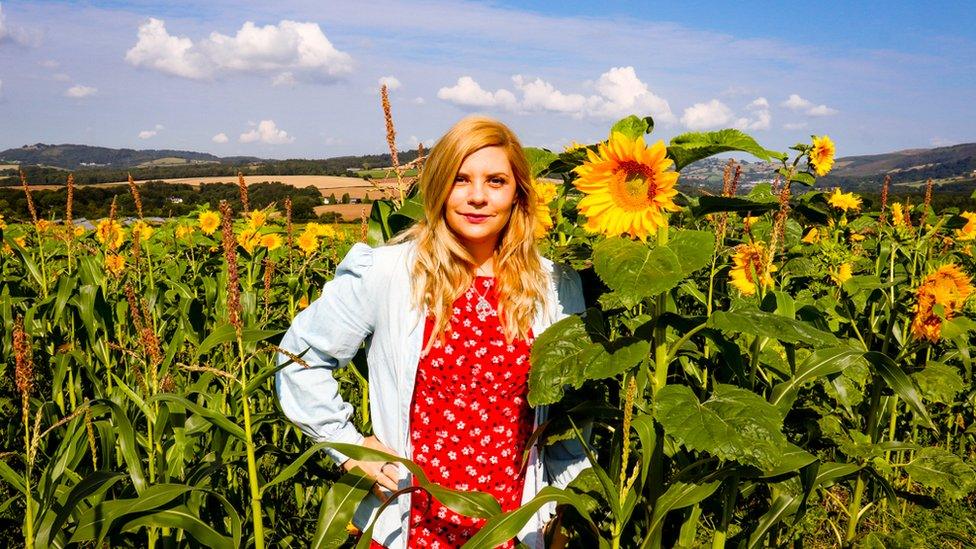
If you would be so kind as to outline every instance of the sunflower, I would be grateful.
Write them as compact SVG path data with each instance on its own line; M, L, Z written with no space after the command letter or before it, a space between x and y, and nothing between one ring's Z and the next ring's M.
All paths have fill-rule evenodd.
M308 296L303 294L300 299L298 305L300 309L304 309L308 307L309 303L309 299Z
M270 251L279 248L282 244L282 238L277 234L272 233L260 236L260 245L266 248Z
M853 193L842 193L840 188L835 188L833 193L828 196L827 201L829 205L846 213L849 210L857 212L861 206L861 199Z
M955 231L956 240L965 241L973 240L976 236L976 213L967 211L964 211L959 215L967 220L966 225L961 229Z
M248 222L250 229L257 230L264 226L267 219L267 214L260 210L254 210L247 214Z
M804 243L811 244L818 242L820 239L820 233L818 227L811 227L807 234L800 241Z
M852 266L848 263L844 263L839 266L837 270L830 270L830 278L839 286L841 286L852 277Z
M319 244L317 235L313 232L307 230L302 233L296 241L296 245L308 256L318 249Z
M212 235L220 225L221 220L220 215L216 212L207 210L200 213L198 217L198 222L202 232L208 235Z
M557 190L555 184L549 181L533 180L532 184L534 188L536 196L536 211L535 238L543 238L553 226L554 222L551 216L550 205L557 195Z
M971 277L967 276L956 264L949 264L941 267L924 278L916 293L917 300L915 308L915 316L912 323L911 329L913 336L917 339L927 339L932 342L937 342L941 335L942 320L950 320L962 307L973 291Z
M255 247L261 243L261 236L254 229L246 229L237 236L237 243L249 253L253 253Z
M99 242L106 245L111 249L118 249L124 241L124 233L121 225L116 221L112 219L103 219L98 224L96 228L96 237Z
M730 272L730 282L743 294L748 296L755 295L757 288L757 279L765 288L772 285L771 273L777 270L776 265L769 265L768 272L763 269L767 258L767 251L762 243L757 242L752 244L742 244L736 248L733 257L734 265Z
M139 236L140 242L143 242L149 239L154 232L154 228L148 224L141 220L135 222L132 226L133 238L137 233Z
M835 146L828 136L825 135L821 137L813 136L813 143L809 153L809 163L814 169L817 176L825 176L830 172L834 163Z
M336 237L336 231L331 226L325 225L315 222L311 222L306 225L305 231L310 233L317 237L334 238Z
M580 143L574 140L567 144L564 148L564 153L571 153L581 149L585 149L586 145Z
M760 218L757 216L746 216L742 218L744 229L745 231L749 231L754 223L756 223Z
M114 254L107 254L104 259L105 269L117 278L121 274L125 267L125 259L123 256Z
M86 230L85 227L79 224L80 225L74 225L73 228L73 235L76 237L80 237L84 235Z
M181 224L176 227L175 235L178 240L188 240L192 236L196 229L191 225L185 225Z
M680 210L673 200L677 192L674 187L678 177L678 172L667 170L673 166L673 161L667 158L663 141L659 141L650 147L646 146L643 137L632 139L619 132L614 132L609 141L599 145L597 152L587 149L587 161L573 170L580 176L573 182L577 189L586 194L579 202L578 210L587 217L585 229L611 236L626 234L645 240L648 235L667 225L666 213Z
M6 229L7 226L4 220L4 217L1 213L0 216L0 230Z
M25 248L26 246L26 236L19 236L13 238L14 242L21 248Z

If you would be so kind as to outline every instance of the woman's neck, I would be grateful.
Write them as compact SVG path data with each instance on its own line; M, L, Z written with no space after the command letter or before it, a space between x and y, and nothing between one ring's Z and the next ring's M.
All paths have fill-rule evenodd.
M472 248L469 246L468 251L474 261L474 274L478 276L494 276L494 246L481 246Z

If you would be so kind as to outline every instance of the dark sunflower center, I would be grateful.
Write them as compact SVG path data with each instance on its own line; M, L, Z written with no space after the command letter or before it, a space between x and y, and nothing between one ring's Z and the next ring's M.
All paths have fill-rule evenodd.
M648 202L653 201L658 191L655 179L655 173L651 166L635 161L625 161L620 163L619 170L625 174L624 183L628 194L634 197L645 197Z

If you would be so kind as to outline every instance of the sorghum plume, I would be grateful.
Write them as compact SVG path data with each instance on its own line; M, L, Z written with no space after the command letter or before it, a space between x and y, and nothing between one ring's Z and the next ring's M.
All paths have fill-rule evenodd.
M132 230L132 243L131 254L133 259L133 263L136 270L138 272L140 267L141 251L141 230Z
M134 288L127 282L124 287L124 292L126 296L133 324L137 331L141 333L144 327L143 320L135 293Z
M417 161L418 167L422 164L425 157L426 152L424 147L423 142L418 142L418 150Z
M264 265L263 283L264 283L263 291L264 311L264 317L267 319L270 309L271 286L276 263L266 256L263 261Z
M725 166L723 173L723 179L722 196L727 197L731 196L732 182L732 174L736 163L734 159L729 159Z
M766 276L770 272L769 269L773 262L779 241L783 240L785 235L785 228L787 217L789 210L789 201L791 194L791 183L788 178L783 184L779 194L779 208L774 216L774 220L768 255L762 267Z
M381 87L381 100L384 116L386 128L386 138L391 156L391 162L394 169L397 180L397 186L399 197L399 205L403 204L405 197L405 190L404 188L395 140L396 135L389 98L388 88L384 83Z
M368 219L365 207L361 211L360 236L360 241L366 243L368 240Z
M884 179L882 188L881 197L881 207L879 217L879 223L884 224L886 217L890 180L891 180L890 175L886 175Z
M109 220L114 220L116 216L117 210L117 204L116 200L118 195L113 195L111 205L110 204Z
M231 207L226 200L221 200L220 209L222 216L222 243L228 274L227 303L229 320L239 335L242 329L240 294L240 284L236 250L236 242L234 236L232 224L233 213Z
M141 198L138 189L131 174L132 173L128 173L128 185L131 193L133 197L137 212L140 219L144 218Z
M39 221L38 213L37 213L30 188L28 184L26 175L24 170L19 171L21 184L24 190L29 212L33 223L36 227Z
M730 192L729 196L735 196L737 193L737 191L741 177L742 170L741 165L737 163L735 167L735 170L731 185Z
M140 301L144 322L144 326L140 333L140 341L149 356L150 376L151 383L155 389L158 385L158 369L163 360L163 356L160 349L159 341L154 331L152 318L146 301L143 297Z
M933 186L934 186L933 181L930 177L926 182L924 201L924 207L926 214L931 206Z
M243 174L240 170L238 173L238 184L240 192L240 196L243 210L246 214L250 209L248 191Z
M286 224L287 246L289 255L290 256L293 245L293 236L292 213L292 201L289 195L285 198Z
M73 203L75 182L73 174L69 174L67 180L67 196L65 218L65 222L66 230L70 232L68 236L70 239L73 235Z
M33 386L34 377L32 353L29 340L24 328L23 317L18 315L15 320L13 335L13 343L15 358L15 380L16 386L21 395L21 406L24 424L27 425L29 413L29 399Z

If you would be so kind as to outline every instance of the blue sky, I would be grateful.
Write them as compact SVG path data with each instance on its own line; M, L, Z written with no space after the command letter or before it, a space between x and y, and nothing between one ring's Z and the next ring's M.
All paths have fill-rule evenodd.
M684 132L739 126L767 147L781 150L814 134L830 134L842 156L976 141L976 52L975 9L969 2L929 3L921 13L909 3L847 3L699 2L465 1L449 0L342 2L283 0L275 3L212 1L0 2L0 150L30 143L80 143L112 147L189 149L217 154L286 158L318 158L385 151L385 134L377 90L381 79L390 83L400 149L431 142L463 115L477 111L503 119L530 145L560 149L570 141L591 142L604 138L614 119L630 113L655 116L655 138L667 139Z

